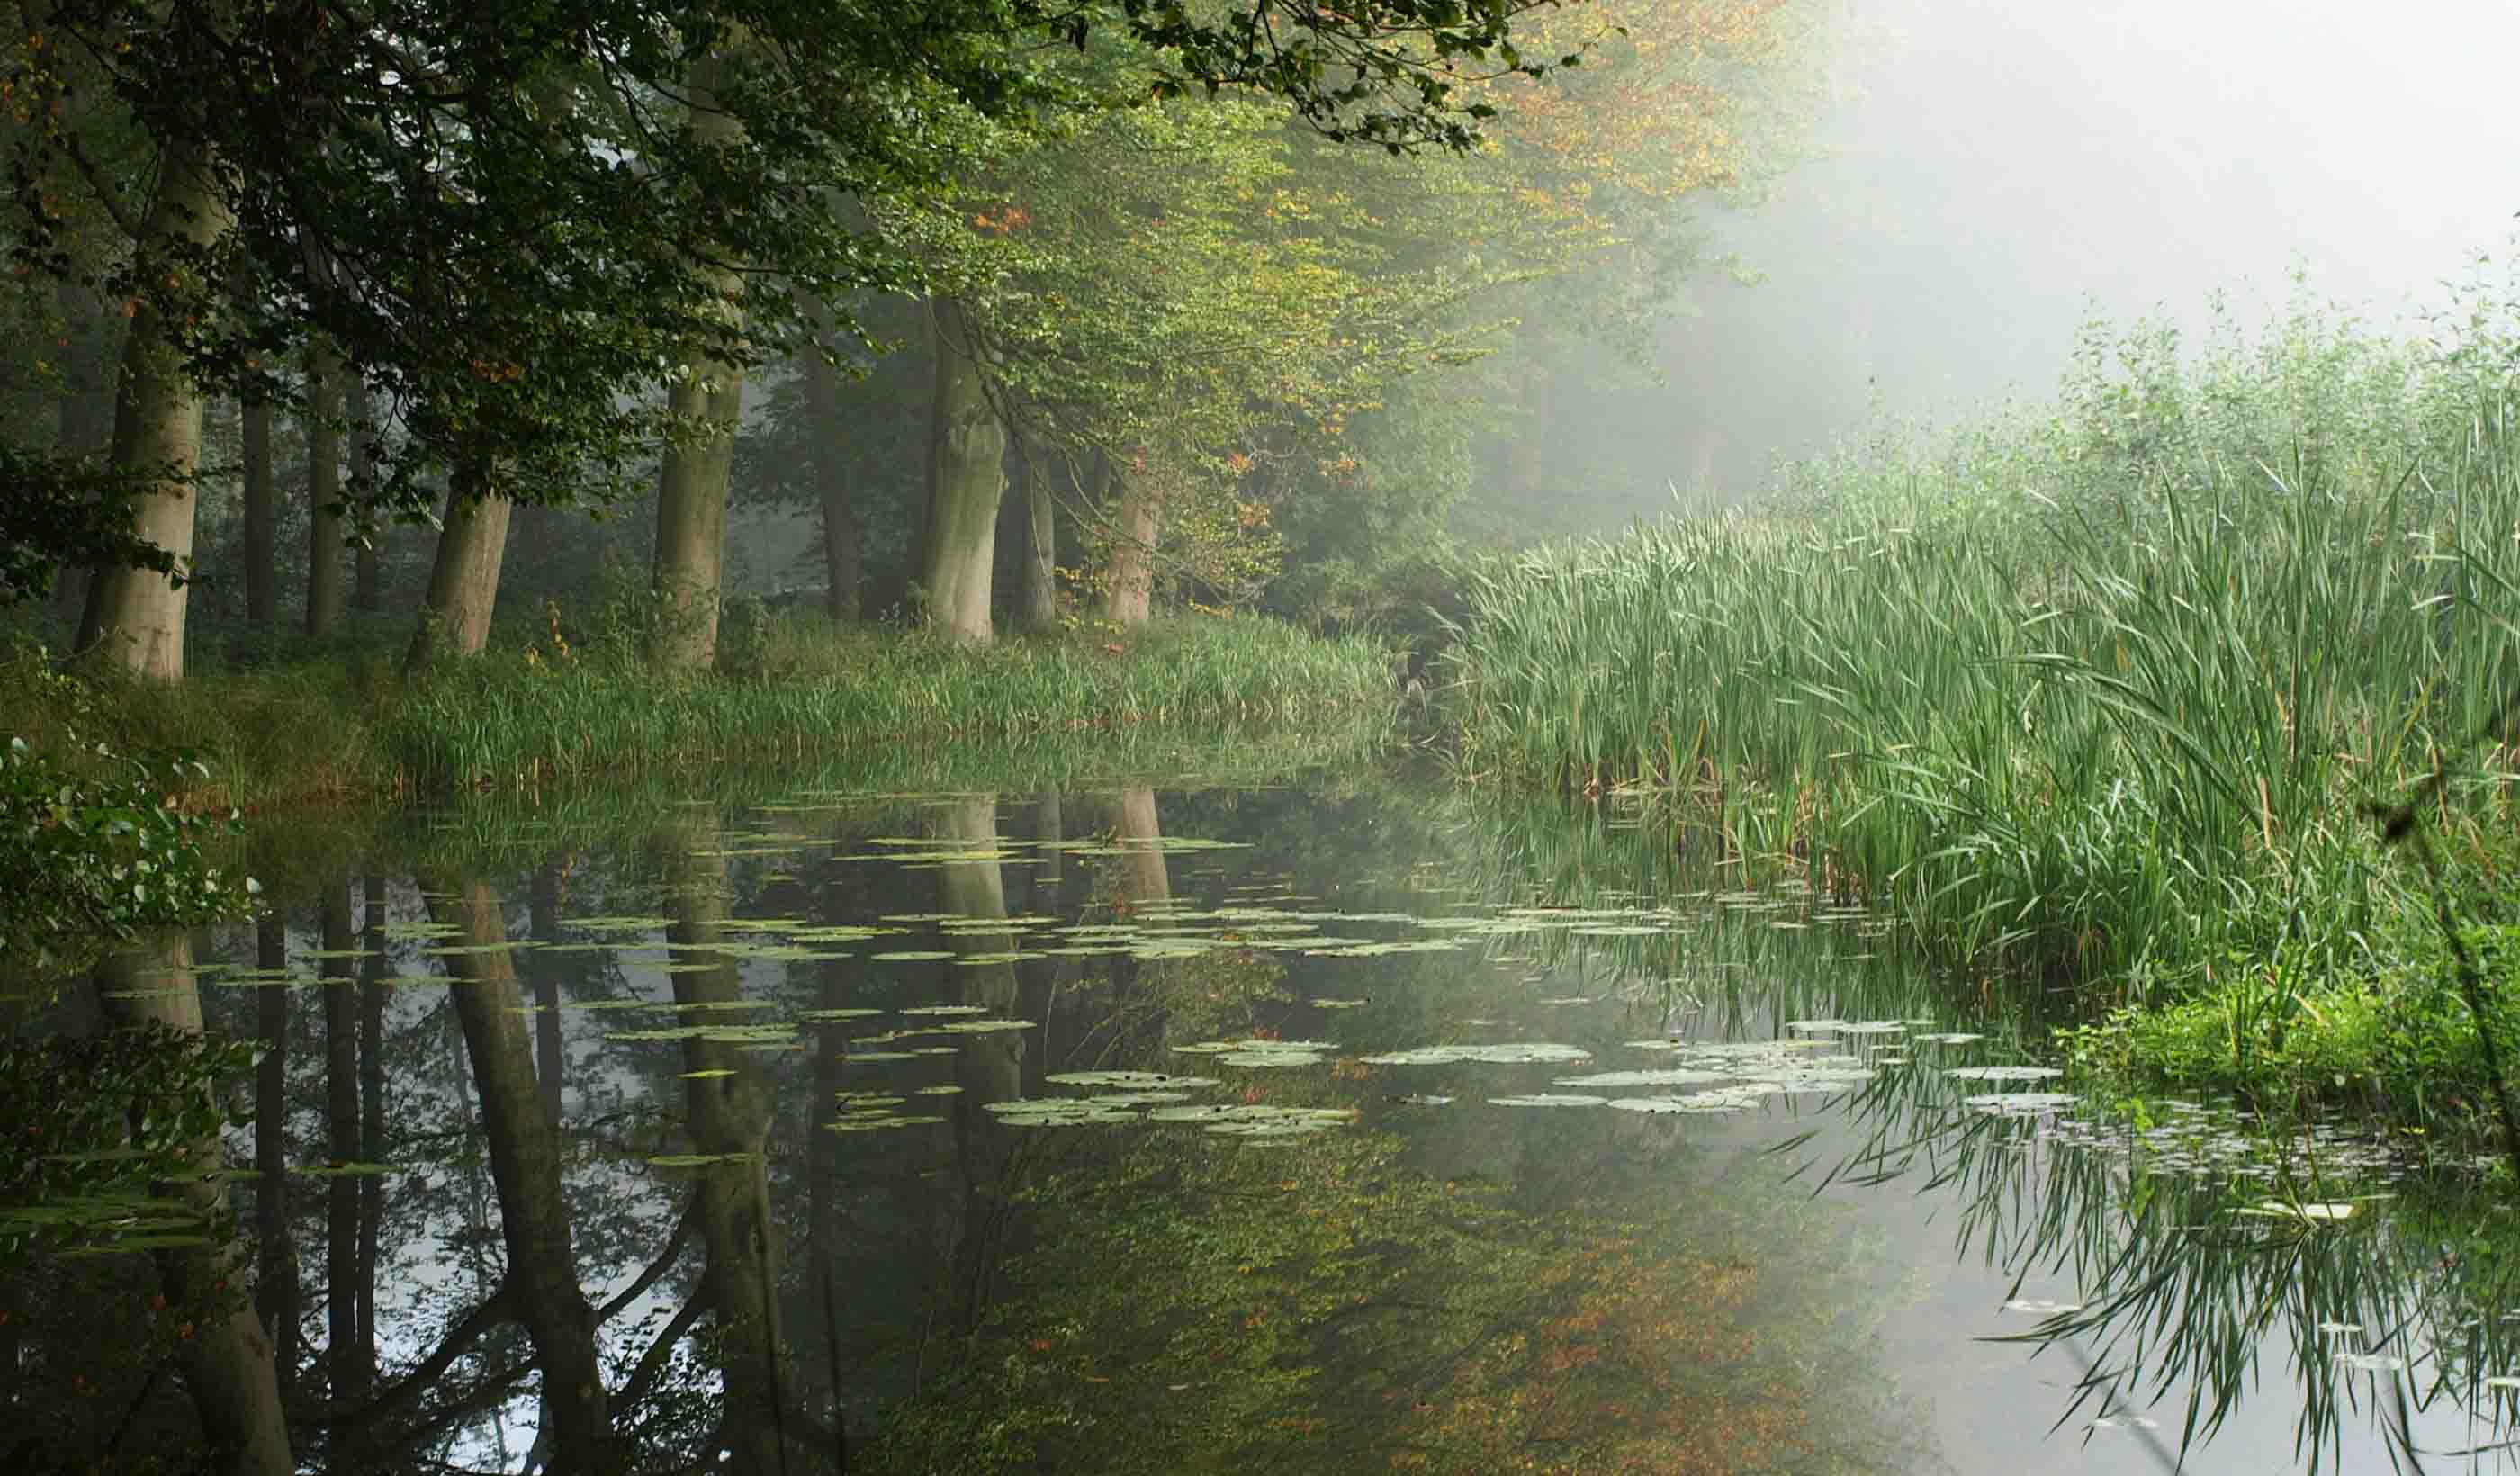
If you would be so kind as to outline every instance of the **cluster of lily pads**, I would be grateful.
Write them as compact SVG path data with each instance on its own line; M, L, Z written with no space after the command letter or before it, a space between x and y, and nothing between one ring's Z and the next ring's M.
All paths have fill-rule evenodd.
M1080 1097L1016 1098L984 1104L984 1109L1008 1127L1040 1128L1149 1123L1201 1124L1210 1135L1272 1143L1302 1138L1356 1119L1354 1108L1319 1108L1252 1103L1196 1103L1192 1094L1221 1085L1220 1079L1141 1071L1113 1070L1059 1073L1046 1078L1053 1085L1117 1089Z

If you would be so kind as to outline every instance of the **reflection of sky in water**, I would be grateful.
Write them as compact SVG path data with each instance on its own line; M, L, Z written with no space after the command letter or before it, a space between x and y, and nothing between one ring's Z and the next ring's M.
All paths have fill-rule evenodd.
M682 1149L683 1031L712 1030L774 1082L769 1148L795 1357L824 1357L800 1277L814 1151L834 1151L856 1268L883 1246L904 1247L869 1319L905 1313L933 1291L941 1246L921 1243L964 1174L957 1136L993 1123L1020 1142L1113 1131L1208 1135L1222 1151L1300 1152L1320 1133L1398 1132L1427 1165L1530 1188L1587 1166L1587 1190L1657 1201L1700 1192L1805 1195L1835 1167L1806 1219L1818 1244L1842 1236L1872 1281L1841 1289L1848 1352L1925 1470L2150 1471L2179 1444L2185 1385L2156 1401L2149 1371L2065 1416L2097 1353L2089 1334L2043 1349L2007 1340L2100 1294L2074 1275L2019 1236L2048 1166L2064 1157L2100 1166L2103 1212L2124 1203L2127 1157L2264 1182L2250 1233L2277 1233L2279 1169L2232 1158L2242 1141L2201 1111L2140 1129L2077 1125L2050 1069L2019 1060L2017 1020L1957 1010L1879 954L1878 927L1819 898L1705 889L1656 902L1599 887L1576 897L1482 854L1457 795L1384 801L1452 816L1450 828L1380 827L1365 851L1303 800L1278 795L1263 813L1212 796L1165 797L1162 815L1235 848L1167 839L1170 900L1138 893L1152 847L1027 843L1028 807L1005 806L989 847L899 837L840 844L727 829L719 847L741 914L727 928L744 1010L673 1009L676 969L702 962L665 943L650 862L575 855L556 947L516 949L531 1035L557 1025L579 1276L598 1307L633 1284L679 1220L688 1177L644 1162ZM465 1051L442 989L401 982L385 995L391 1130L419 1140L387 1181L378 1336L388 1379L496 1285L503 1254ZM2378 1348L2351 1329L2388 1320L2380 1305L2296 1344L2280 1319L2256 1350L2256 1380L2208 1448L2212 1468L2294 1468L2297 1363L2335 1371L2347 1470L2388 1468L2393 1380L2431 1377L2430 1351L2406 1338ZM1968 1198L1995 1176L1946 1182L1876 1153L1882 1128L1975 1123L2017 1174L2018 1203ZM1231 964L1268 987L1174 1001L1159 1027L1124 1018L1127 992L1097 971L1113 960L1156 970ZM698 1247L601 1331L604 1364L617 1378L693 1289ZM318 996L293 997L294 1152L320 1160L325 1137ZM467 1426L452 1458L482 1468L522 1461L540 1413L525 1394ZM2509 1431L2442 1398L2409 1410L2415 1442L2440 1451L2492 1444ZM970 924L935 911L941 875L999 868L1011 916ZM2364 1234L2389 1213L2320 1215L2361 1193L2328 1185L2287 1233ZM984 1048L1021 1091L966 1102L959 1077ZM1040 964L1060 980L1009 1031L1012 970ZM432 939L399 928L389 971L406 979L440 969ZM299 1189L302 1265L321 1266L322 1185ZM213 1019L249 1033L251 990L212 986ZM509 937L529 937L522 881L510 889ZM400 923L424 915L411 888L394 888L388 914ZM2509 1412L2509 1391L2480 1387L2475 1409ZM857 1041L836 1070L824 1044ZM557 988L557 1021L531 1011ZM529 1351L512 1328L499 1357Z

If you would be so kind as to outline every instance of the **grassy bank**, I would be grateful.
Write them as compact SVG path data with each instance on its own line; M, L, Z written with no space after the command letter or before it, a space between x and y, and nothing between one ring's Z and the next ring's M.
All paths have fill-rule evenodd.
M2510 750L2470 741L2494 723L2513 664L2509 618L2520 611L2520 326L2485 310L2438 343L2388 342L2307 309L2258 338L2227 333L2190 354L2157 331L2091 337L2056 404L1972 432L1798 468L1772 516L1647 526L1620 540L1548 550L1498 571L1477 590L1447 693L1469 774L1578 790L1631 784L1667 791L1696 841L1753 873L1785 868L1890 912L1945 965L2078 991L2085 1001L2303 1022L2365 993L2392 1011L2441 982L2418 940L2432 924L2417 872L2383 847L2363 810L2449 765L2450 780L2421 822L2451 856L2471 912L2508 890ZM2150 1064L2192 1075L2196 1062L2166 1052L2168 1013L2122 1020ZM2440 1040L2475 1030L2454 994L2428 1020Z
M173 690L54 674L39 648L22 647L0 664L0 710L32 744L60 748L73 733L126 751L167 745L204 749L214 776L194 798L257 810L311 801L409 796L580 777L660 775L710 764L880 748L895 765L903 754L979 743L997 752L1156 729L1185 742L1270 727L1387 721L1393 701L1388 654L1367 640L1321 641L1279 623L1251 618L1168 620L1114 638L1023 640L972 651L892 632L835 626L809 615L754 615L731 628L721 671L689 680L661 680L642 660L636 640L571 635L557 620L541 637L405 682L382 649L247 666L209 666Z

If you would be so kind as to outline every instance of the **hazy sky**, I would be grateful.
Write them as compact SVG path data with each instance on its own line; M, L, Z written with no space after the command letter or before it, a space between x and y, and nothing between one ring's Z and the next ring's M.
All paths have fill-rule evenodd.
M2285 298L2296 263L2318 292L2390 316L2440 300L2439 284L2510 240L2520 190L2520 0L1842 0L1841 98L1820 130L1828 157L1790 176L1770 204L1718 222L1724 238L1771 279L1751 291L1702 285L1703 316L1679 323L1664 341L1672 418L1715 413L1728 428L1720 463L1732 482L1775 452L1808 449L1817 432L1846 432L1868 402L1948 417L2011 390L2044 397L2063 365L2074 328L2092 307L2118 321L2164 312L2192 323L2216 288L2253 316Z

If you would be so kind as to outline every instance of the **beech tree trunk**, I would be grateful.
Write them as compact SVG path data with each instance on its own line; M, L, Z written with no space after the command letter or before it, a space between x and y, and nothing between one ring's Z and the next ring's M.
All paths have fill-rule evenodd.
M203 397L180 360L175 330L158 307L144 296L137 303L126 338L118 380L112 459L114 466L147 483L133 510L134 534L177 557L180 570L193 554L195 500L191 479L201 449ZM79 650L151 680L177 682L183 673L188 588L154 570L118 565L97 570L76 646ZM161 148L159 191L136 247L143 262L152 262L171 248L209 248L230 225L226 201L216 190L209 149L198 140L172 138Z
M344 375L344 408L351 429L348 434L349 465L355 488L363 498L373 494L376 429L371 424L371 402L363 373L353 371ZM382 609L382 545L390 530L390 523L376 527L357 547L351 606L365 613Z
M534 973L537 1085L545 1112L556 1130L562 1125L563 1101L565 1044L562 1026L561 977L549 954L539 957ZM562 877L559 863L550 861L535 871L529 889L529 929L535 942L548 945L561 943Z
M853 506L840 409L839 373L816 351L805 354L805 390L809 441L821 513L828 586L826 609L834 621L855 621L861 613L862 541ZM818 325L828 334L829 313L818 313Z
M264 1052L257 1063L254 1142L257 1257L256 1307L273 1347L274 1374L284 1387L293 1382L297 1368L298 1266L291 1217L291 1185L287 1140L290 988L257 989L257 1032ZM266 970L286 969L286 918L276 910L256 921L257 967Z
M277 603L276 537L277 511L272 450L272 410L267 398L250 394L241 403L243 549L247 616L249 622L267 626L275 621Z
M932 630L964 645L986 646L993 640L990 608L996 529L1003 487L1007 431L987 392L984 363L968 314L951 298L937 298L930 306L936 359L927 513L922 577L927 593L927 620Z
M475 464L460 470L456 485L451 489L422 618L405 667L413 671L425 670L441 656L474 656L485 645L495 604L513 503L491 491L486 469Z
M57 306L72 341L64 354L61 387L57 402L57 451L68 456L104 458L111 450L114 414L114 387L111 371L85 340L103 324L118 337L120 318L109 314L92 288L65 279L56 285ZM80 616L91 571L64 567L57 574L53 593L56 611L74 621Z
M478 1095L507 1255L506 1286L534 1346L554 1436L553 1472L607 1472L617 1469L608 1396L595 1342L596 1319L575 1273L567 1205L562 1184L562 1144L541 1107L521 988L509 951L500 897L487 885L423 875L423 890L443 895L429 904L436 920L457 926L456 944L480 951L450 956L451 990Z
M1143 625L1150 615L1153 579L1153 555L1159 531L1159 502L1151 476L1119 474L1120 499L1103 598L1102 616L1123 626Z
M1021 1096L1025 1032L1012 1031L972 1036L955 1058L956 1083L964 1089L955 1098L954 1129L963 1191L962 1215L953 1254L956 1326L974 1328L992 1300L997 1252L1010 1216L1004 1188L1004 1131L980 1104ZM947 861L938 865L938 911L965 918L1006 918L1004 871L996 860ZM929 833L955 851L987 853L998 849L995 794L973 795L933 812ZM960 1003L981 1006L992 1017L1011 1017L1017 1005L1017 978L1012 962L963 962L948 965L947 977L959 988ZM948 945L960 954L1003 957L1015 949L1012 933L958 930Z
M365 877L362 918L364 945L370 956L362 984L359 1031L360 1074L360 1157L367 1162L388 1162L384 1116L383 1017L386 987L382 981L390 968L385 933L385 885L381 875ZM361 1288L357 1335L361 1368L377 1368L376 1295L383 1190L382 1175L359 1175L358 1280Z
M192 1337L176 1340L175 1353L213 1454L212 1468L226 1476L291 1476L294 1470L271 1342L253 1303L243 1294L247 1257L241 1238L209 1245L158 1251L156 1257L170 1305L199 1309ZM95 971L101 1015L112 1026L130 1029L155 1024L197 1035L202 1032L202 1011L189 937L179 931L107 958ZM214 1217L224 1217L227 1197L224 1176L209 1176L174 1185L174 1191ZM215 1132L195 1143L191 1161L210 1169L222 1164L222 1143Z
M1024 461L1025 503L1028 516L1026 549L1019 609L1022 628L1036 633L1056 629L1058 622L1056 502L1049 479Z
M337 425L341 409L341 368L339 358L320 341L309 349L307 366L309 412L307 426L308 491L311 516L304 631L311 637L325 636L338 623L347 603L344 585L344 518L331 510L341 502L340 434Z
M697 1221L707 1254L701 1291L714 1319L726 1397L719 1439L730 1470L767 1475L786 1471L789 1416L781 1306L777 1296L779 1250L769 1193L766 1147L773 1112L759 1053L693 1037L685 1042L686 1122L694 1152L722 1159L704 1168L696 1192ZM695 817L664 836L674 922L667 932L682 969L673 975L676 1003L692 1014L740 1002L744 994L738 959L710 949L721 941L732 892L721 854L715 814Z
M683 371L668 389L668 414L695 435L668 445L660 478L654 583L666 605L666 622L656 659L667 672L704 671L713 664L719 624L728 495L736 434L741 418L743 379L742 366L711 355L706 345L695 343L685 357ZM688 140L698 152L737 146L743 136L739 120L719 104L718 91L727 60L722 53L696 61L690 73ZM733 265L694 263L700 286L718 301L729 329L742 330L742 276Z
M322 967L326 1056L327 1157L344 1163L360 1160L361 1118L356 982L344 957L354 946L353 920L344 879L329 887L321 904L322 948L328 957ZM373 1380L374 1368L361 1365L358 1176L341 1175L330 1180L327 1190L327 1359L335 1401L347 1406L363 1399Z

